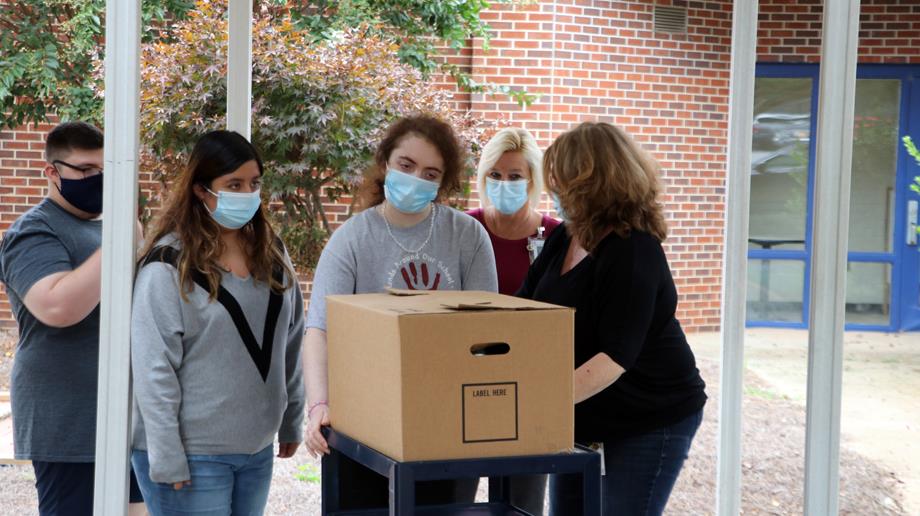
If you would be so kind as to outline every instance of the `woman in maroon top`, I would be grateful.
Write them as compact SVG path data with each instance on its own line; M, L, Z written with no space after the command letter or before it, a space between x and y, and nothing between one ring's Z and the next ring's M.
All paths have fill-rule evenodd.
M478 169L478 184L482 208L467 212L482 223L490 237L495 255L500 294L514 295L522 285L530 265L529 238L537 236L540 228L543 228L542 237L547 239L560 222L535 210L543 190L542 153L532 135L522 128L507 128L498 132L484 147ZM511 479L511 503L533 515L543 515L546 475L522 475Z
M482 223L490 237L495 255L499 282L499 293L513 295L522 284L530 265L529 238L538 236L539 228L543 228L543 237L547 239L560 222L535 210L543 190L542 167L542 154L533 137L528 131L520 128L507 128L498 132L485 146L479 163L477 180L482 208L467 212Z

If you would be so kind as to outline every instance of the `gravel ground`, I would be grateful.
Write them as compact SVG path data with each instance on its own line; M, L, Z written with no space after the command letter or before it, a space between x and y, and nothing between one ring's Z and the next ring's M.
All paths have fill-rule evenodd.
M744 405L743 479L742 512L747 515L781 515L802 514L805 410L802 405L771 392L769 386L751 372L747 372ZM710 360L700 359L700 369L708 385L710 397L703 422L686 465L672 495L666 515L696 515L713 514L716 478L718 389L718 364ZM841 454L841 480L840 513L844 515L907 515L902 508L902 482L892 473L843 447ZM308 515L319 514L320 503L319 482L319 464L301 449L293 459L276 461L267 515ZM31 466L0 466L0 515L22 515L37 514ZM5 390L10 361L5 348L0 347L0 390ZM480 497L485 493L486 482L481 482Z
M771 392L768 384L749 370L745 372L745 396L743 402L742 513L746 515L790 515L803 514L805 418L805 406ZM670 499L666 514L674 516L714 514L717 454L718 382L718 363L700 358L699 363L710 398L707 404L703 423L696 437L687 462ZM858 454L848 451L845 446L841 449L840 470L840 514L859 516L908 515L902 508L902 482L894 475Z

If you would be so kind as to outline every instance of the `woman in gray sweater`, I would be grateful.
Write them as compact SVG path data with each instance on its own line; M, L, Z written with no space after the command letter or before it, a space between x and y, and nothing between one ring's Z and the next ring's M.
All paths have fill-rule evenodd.
M313 455L330 451L320 429L330 423L327 399L326 296L334 295L381 292L388 288L426 290L482 290L496 292L498 285L492 246L485 230L474 218L441 203L459 190L463 169L463 153L453 130L447 123L429 116L420 115L399 119L389 127L378 146L373 164L367 172L358 195L361 211L333 233L322 253L316 269L308 316L305 349L309 401L306 445ZM339 487L344 509L356 509L386 507L388 498L387 479L348 459L344 459L339 474ZM415 493L418 505L473 501L478 479L459 481L420 482Z
M132 364L135 398L132 462L149 509L154 516L171 514L262 514L266 503L271 479L275 435L280 443L278 457L292 457L302 440L304 394L301 359L304 318L302 293L283 245L273 231L260 198L262 162L254 147L240 134L216 130L203 136L194 147L187 169L178 180L145 251L136 280L132 318Z

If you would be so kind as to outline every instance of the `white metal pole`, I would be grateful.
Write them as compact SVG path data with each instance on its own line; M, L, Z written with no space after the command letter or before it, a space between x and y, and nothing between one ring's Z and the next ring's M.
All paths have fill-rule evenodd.
M838 514L839 458L843 339L845 319L845 297L851 167L860 0L833 0L824 2L817 136L816 177L814 191L814 224L812 249L808 384L806 430L805 489L805 514L812 516L832 516Z
M729 104L725 228L725 249L723 257L721 338L722 342L721 378L717 488L717 512L720 516L739 515L741 508L741 457L744 337L746 313L747 256L749 223L752 125L755 79L758 4L757 0L748 0L733 3L732 45L731 54Z
M104 190L103 201L101 297L94 508L94 516L123 516L127 511L130 420L130 321L135 251L135 226L137 218L137 165L139 130L138 114L139 104L140 0L106 0L106 13Z
M251 136L251 112L252 42L252 0L229 0L228 47L227 100L227 128L240 133L248 140Z

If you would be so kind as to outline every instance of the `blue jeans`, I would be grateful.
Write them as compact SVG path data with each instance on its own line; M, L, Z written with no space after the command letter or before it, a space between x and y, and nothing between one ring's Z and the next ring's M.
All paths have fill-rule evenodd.
M674 424L631 437L604 442L604 464L606 473L602 480L603 512L604 516L645 516L662 514L702 420L702 409ZM550 481L550 506L552 516L575 514L582 514L582 484L580 476L564 475L554 475Z
M273 458L273 445L253 455L238 454L224 455L187 455L192 484L176 491L172 485L153 482L149 476L149 464L147 452L140 450L133 450L132 463L149 512L153 516L175 516L191 514L198 516L254 516L263 514L267 500L272 476Z

